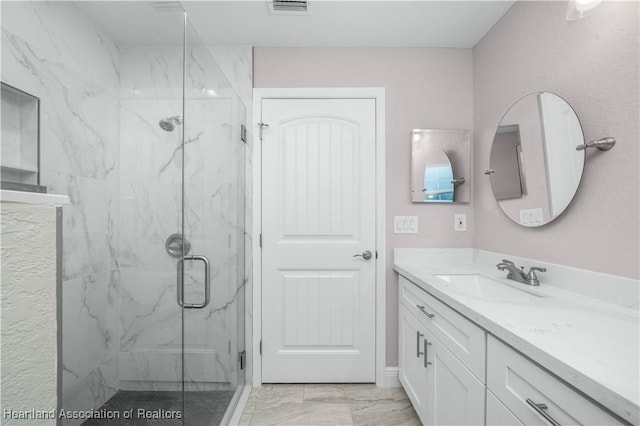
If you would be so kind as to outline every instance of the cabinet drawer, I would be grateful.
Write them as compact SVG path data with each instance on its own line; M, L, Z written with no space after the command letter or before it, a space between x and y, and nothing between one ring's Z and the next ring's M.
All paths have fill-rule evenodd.
M553 424L552 419L561 425L572 424L585 424L610 425L623 423L583 396L574 389L540 367L519 353L490 335L487 340L487 386L509 410L525 424ZM540 407L534 408L535 403ZM540 404L546 405L544 409Z
M399 301L424 324L429 331L445 345L447 349L461 361L481 382L485 384L485 356L486 350L485 331L402 276L399 276Z
M499 426L505 426L524 425L501 401L500 402L490 390L487 390L486 395L486 425Z

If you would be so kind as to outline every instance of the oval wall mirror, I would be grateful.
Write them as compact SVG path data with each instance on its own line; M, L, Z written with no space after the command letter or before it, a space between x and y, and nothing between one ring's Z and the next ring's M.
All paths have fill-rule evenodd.
M527 95L513 104L503 117L496 131L491 148L489 169L485 173L490 175L491 186L496 200L505 215L518 224L529 227L535 227L545 225L560 216L572 201L581 181L585 159L585 151L577 151L576 146L585 143L581 126L577 116L569 104L559 96L548 92L540 92Z

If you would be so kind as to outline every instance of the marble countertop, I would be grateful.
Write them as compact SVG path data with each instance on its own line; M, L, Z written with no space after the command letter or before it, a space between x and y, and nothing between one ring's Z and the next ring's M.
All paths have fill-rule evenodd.
M546 297L533 297L525 301L510 301L488 300L463 294L450 284L434 276L448 274L480 274L516 288L524 285L505 278L506 274L495 269L472 263L457 263L442 264L396 259L394 269L407 278L466 317L524 354L585 394L632 424L640 423L640 365L639 361L640 317L637 311L565 290L554 286L542 284L538 287L528 287L526 291L535 292Z
M5 190L0 190L0 201L5 202L12 202L30 204L43 204L64 205L69 204L69 197L65 195L43 193L25 192L21 191Z

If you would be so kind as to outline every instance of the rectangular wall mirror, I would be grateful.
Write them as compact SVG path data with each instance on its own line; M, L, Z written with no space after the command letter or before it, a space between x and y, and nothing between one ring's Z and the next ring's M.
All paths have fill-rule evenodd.
M414 129L412 133L411 184L411 202L422 203L467 203L471 201L470 171L470 130Z

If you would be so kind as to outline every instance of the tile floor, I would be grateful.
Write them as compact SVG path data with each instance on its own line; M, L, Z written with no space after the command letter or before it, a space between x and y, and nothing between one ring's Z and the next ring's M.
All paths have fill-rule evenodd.
M405 425L422 425L402 388L378 388L373 384L271 384L253 389L240 421L240 426L255 425Z

